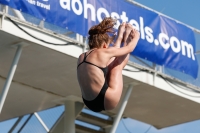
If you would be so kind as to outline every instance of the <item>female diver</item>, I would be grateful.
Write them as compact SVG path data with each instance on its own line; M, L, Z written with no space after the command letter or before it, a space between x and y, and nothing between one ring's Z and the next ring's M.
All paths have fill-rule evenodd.
M91 110L95 112L99 112L103 110L109 110L114 109L117 105L120 99L122 92L123 86L122 71L128 61L129 57L129 53L133 51L136 46L139 39L139 32L133 28L130 24L123 23L119 26L117 38L113 46L114 47L109 47L110 43L115 39L108 35L113 34L114 37L114 30L113 26L115 25L115 20L110 17L104 19L101 23L90 28L88 40L89 40L89 46L90 50L87 52L80 55L77 64L77 76L79 84L81 89L83 101L87 107ZM119 46L123 43L122 47Z

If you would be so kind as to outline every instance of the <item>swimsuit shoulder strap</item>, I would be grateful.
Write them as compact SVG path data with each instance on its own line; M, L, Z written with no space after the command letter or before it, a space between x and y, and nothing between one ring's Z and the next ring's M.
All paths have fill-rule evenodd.
M85 54L84 59L85 62L86 58L95 50L91 50L86 56L86 52Z
M84 53L84 58L82 62L76 67L78 68L82 63L86 62L86 58L87 58L89 54L90 54L95 50L92 50L86 55L87 52Z

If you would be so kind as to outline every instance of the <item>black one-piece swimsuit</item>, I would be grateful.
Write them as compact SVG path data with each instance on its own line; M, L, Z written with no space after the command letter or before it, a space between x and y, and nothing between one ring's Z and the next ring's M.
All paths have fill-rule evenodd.
M93 49L87 56L86 53L85 53L83 62L82 62L77 66L77 70L78 68L82 63L85 63L96 66L97 67L103 71L105 80L104 84L100 92L97 97L93 100L89 101L84 99L82 95L82 97L83 101L87 107L91 110L95 112L99 112L103 110L105 110L104 104L104 100L105 94L108 88L108 85L106 81L106 77L108 69L108 67L103 68L96 65L92 63L86 61L86 59L90 53L94 51Z

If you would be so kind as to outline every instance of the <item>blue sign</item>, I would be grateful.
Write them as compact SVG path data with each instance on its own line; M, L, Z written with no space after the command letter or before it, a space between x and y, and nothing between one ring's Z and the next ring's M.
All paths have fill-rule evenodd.
M116 29L120 24L122 22L127 22L133 25L140 33L140 39L136 48L131 54L146 59L155 63L161 65L183 72L192 76L196 79L198 72L198 64L197 59L195 55L195 40L193 31L189 28L170 19L148 10L121 0L107 0L105 1L99 0L37 0L0 0L0 3L11 7L34 16L47 22L51 23L78 33L87 37L89 28L95 24L101 22L104 17L110 16L118 19Z

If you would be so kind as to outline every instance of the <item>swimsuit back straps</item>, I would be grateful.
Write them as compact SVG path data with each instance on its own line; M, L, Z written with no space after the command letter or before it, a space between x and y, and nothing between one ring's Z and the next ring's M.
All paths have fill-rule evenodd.
M105 80L104 84L96 98L90 101L87 100L83 98L83 95L82 98L86 106L91 110L95 112L99 112L103 110L105 110L104 104L104 100L105 94L108 88L108 83L107 85L106 77L108 69L108 67L103 68L96 65L90 62L86 61L87 58L89 54L90 54L95 50L92 50L92 52L91 50L87 56L85 52L84 56L84 60L77 66L77 70L78 68L81 64L85 63L96 66L97 67L103 71Z

